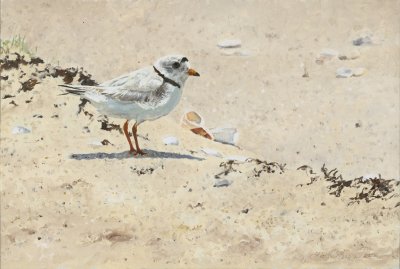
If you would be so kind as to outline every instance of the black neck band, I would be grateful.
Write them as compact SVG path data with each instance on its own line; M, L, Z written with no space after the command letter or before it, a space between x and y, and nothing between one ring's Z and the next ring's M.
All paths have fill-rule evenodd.
M169 83L172 85L177 87L180 88L180 85L176 82L171 79L168 78L163 75L160 71L156 69L157 68L153 66L154 69L157 74L162 78L163 78L164 82Z

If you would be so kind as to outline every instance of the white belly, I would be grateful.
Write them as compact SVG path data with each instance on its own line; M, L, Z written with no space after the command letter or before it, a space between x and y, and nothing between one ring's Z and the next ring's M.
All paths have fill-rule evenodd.
M176 87L173 87L174 89L167 93L162 100L161 100L156 104L137 103L131 102L125 102L117 100L112 99L103 95L99 96L95 98L90 98L91 103L95 106L100 113L112 117L121 118L129 120L134 120L139 123L149 120L154 120L166 115L170 113L176 106L179 102L182 94L182 90Z

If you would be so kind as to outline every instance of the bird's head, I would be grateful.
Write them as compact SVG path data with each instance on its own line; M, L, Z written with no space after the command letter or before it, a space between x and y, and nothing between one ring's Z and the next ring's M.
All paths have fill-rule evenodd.
M154 63L154 67L162 74L167 78L172 80L179 84L179 85L183 85L189 76L200 76L200 74L190 67L189 60L185 57L181 55L169 55L163 57L159 59Z

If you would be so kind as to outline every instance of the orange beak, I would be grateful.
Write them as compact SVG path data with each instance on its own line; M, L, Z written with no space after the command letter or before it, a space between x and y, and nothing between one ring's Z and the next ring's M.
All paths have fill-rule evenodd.
M195 70L190 68L188 71L189 76L200 76L200 74L196 71Z

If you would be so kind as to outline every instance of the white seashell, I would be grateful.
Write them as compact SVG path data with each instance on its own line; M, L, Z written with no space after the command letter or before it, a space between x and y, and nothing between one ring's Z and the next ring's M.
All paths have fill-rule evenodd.
M93 142L89 142L89 145L96 147L100 147L104 145L100 142L102 141L91 141Z
M355 68L353 71L353 76L357 77L361 76L366 73L366 69L364 68Z
M17 126L12 129L12 134L26 134L31 132L31 130L29 130L29 129L22 126Z
M241 47L241 40L237 39L232 39L230 40L226 40L220 41L217 45L219 46L217 47L224 48L236 48Z
M232 155L230 156L226 156L225 159L229 161L245 162L248 160L252 159L246 156L236 155Z
M331 58L338 56L339 52L338 54L338 51L331 49L323 49L320 53L321 56L323 56Z
M222 55L227 56L250 56L251 54L251 52L247 50L238 50L234 49L236 50L222 50L221 53Z
M179 145L179 141L178 138L171 136L167 136L169 137L164 137L163 139L163 143L166 145Z
M239 137L239 133L238 133L236 128L213 128L215 129L210 129L210 131L215 141L222 143L234 145L236 145L238 141Z
M206 154L210 156L218 157L222 157L222 155L217 151L213 149L207 148L202 148L201 150Z
M347 68L341 67L343 68L338 68L336 71L336 77L339 78L348 78L352 76L353 75L353 71L349 68Z

